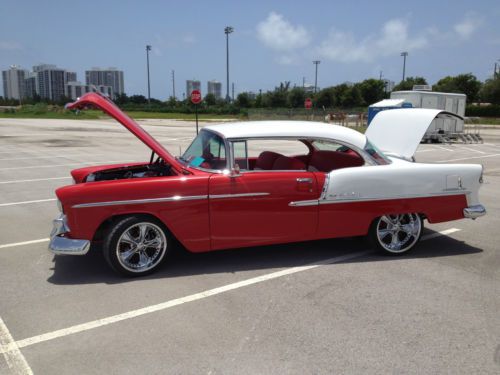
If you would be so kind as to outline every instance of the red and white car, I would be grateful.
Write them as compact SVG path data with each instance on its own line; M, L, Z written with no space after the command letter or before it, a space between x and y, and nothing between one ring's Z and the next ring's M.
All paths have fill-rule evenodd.
M125 275L142 275L157 269L168 256L175 238L189 251L194 252L330 238L368 235L376 248L390 254L402 254L413 248L422 234L424 218L433 223L483 216L486 212L477 197L482 178L482 166L470 164L426 164L414 162L413 156L424 133L434 118L454 115L440 110L420 109L385 110L376 116L365 135L344 127L313 122L281 121L243 122L206 126L193 141L182 157L174 157L156 140L108 99L95 93L89 93L67 107L74 109L90 106L99 108L117 120L153 151L149 162L108 165L83 168L71 171L75 184L56 189L61 215L55 220L49 247L54 254L85 255L94 243L100 242L106 259L114 270Z

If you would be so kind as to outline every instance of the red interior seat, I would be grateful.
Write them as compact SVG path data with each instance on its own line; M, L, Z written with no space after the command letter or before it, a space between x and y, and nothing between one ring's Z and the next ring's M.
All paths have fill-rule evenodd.
M255 163L255 165L254 169L259 170L271 170L273 169L273 165L277 158L278 158L283 155L278 153L270 151L263 151L258 157Z
M306 164L300 160L292 157L289 157L281 155L275 161L273 165L273 170L305 170L306 168Z
M357 154L346 153L337 151L330 151L323 150L319 151L315 151L311 157L309 165L308 170L312 171L329 172L333 170L343 168L360 166L364 164L363 159Z

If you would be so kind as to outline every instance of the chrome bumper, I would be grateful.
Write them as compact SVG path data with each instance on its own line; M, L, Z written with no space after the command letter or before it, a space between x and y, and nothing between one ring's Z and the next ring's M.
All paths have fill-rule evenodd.
M69 232L66 220L66 216L62 213L57 219L53 220L53 228L50 237L49 250L53 253L57 255L85 255L89 251L90 247L90 240L73 239L65 237L63 235Z
M484 206L479 204L480 205L469 206L471 207L464 208L463 213L465 218L468 218L475 219L486 214L486 210Z

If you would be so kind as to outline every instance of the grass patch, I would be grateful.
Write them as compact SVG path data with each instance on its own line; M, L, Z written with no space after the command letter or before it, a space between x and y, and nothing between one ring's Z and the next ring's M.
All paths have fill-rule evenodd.
M465 122L467 124L472 124L491 125L500 125L500 118L480 117L470 117L472 118L467 118Z
M126 113L131 117L135 119L172 119L190 121L195 121L195 114L177 113L152 112L140 111L127 111ZM205 114L199 114L198 116L199 120L211 120L234 119L238 117L229 115Z

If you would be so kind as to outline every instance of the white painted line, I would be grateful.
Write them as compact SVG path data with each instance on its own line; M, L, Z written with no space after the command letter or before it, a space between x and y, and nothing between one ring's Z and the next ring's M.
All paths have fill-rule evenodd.
M6 158L0 159L0 161L9 161L22 160L41 159L60 158L82 157L88 156L89 155L80 154L77 154L73 155L64 155L56 156L58 155L42 156L23 157L17 158ZM92 153L92 155L100 155L98 154Z
M15 202L6 203L2 203L1 202L0 207L12 206L17 205L22 205L36 203L40 203L45 202L54 201L57 199L55 198L51 198L49 199L44 199L27 201Z
M440 146L435 146L439 148L450 152L455 151L454 149L444 148L446 147Z
M73 177L69 176L66 176L68 177L58 177L46 178L34 179L16 180L4 181L0 181L0 184L23 183L26 182L35 182L40 181L55 180L66 179L70 179Z
M0 316L0 349L7 363L7 365L13 374L24 375L32 375L33 372L19 348L16 344L13 338L4 322Z
M438 237L446 235L460 231L462 229L455 228L451 228L446 230L445 230L426 235L421 238L422 241L427 240Z
M474 152L482 154L486 154L488 153L478 150L476 150L476 149L463 146L462 145L462 149L463 149Z
M317 268L324 265L339 263L367 255L372 254L373 250L367 250L335 257L307 265L294 267L248 279L226 285L172 300L119 314L91 321L20 340L14 343L18 348L22 348L43 342L90 330L129 319L164 310L187 303L203 299L248 286L289 275ZM438 233L435 233L421 237L423 241L428 239L455 232L461 230L456 228L452 228ZM4 349L11 349L8 347Z
M14 137L31 136L49 136L53 134L49 133L21 133L15 134L0 134L0 137Z
M500 156L500 153L496 154L493 154L482 156L469 157L454 159L441 160L437 161L438 163L447 162L461 161L473 159L477 159L488 158L493 157Z
M21 348L33 345L39 343L104 326L166 309L220 294L244 287L285 276L316 268L326 264L330 264L337 263L370 254L373 251L369 250L345 255L328 259L324 261L308 265L295 267L252 278L208 290L172 300L119 314L58 330L18 341L16 344Z
M429 152L436 151L432 149L423 149L421 150L417 150L416 153L420 153Z
M51 239L49 238L43 238L45 239L40 239L27 241L14 243L0 245L0 249L8 248L33 244L47 242Z
M45 168L59 167L66 166L74 166L92 164L97 164L95 165L103 164L107 164L120 162L127 163L122 160L106 160L102 161L94 161L75 163L62 164L34 166L16 167L12 167L0 168L0 172L2 170L15 170L24 169ZM130 162L134 162L132 161L127 161Z

